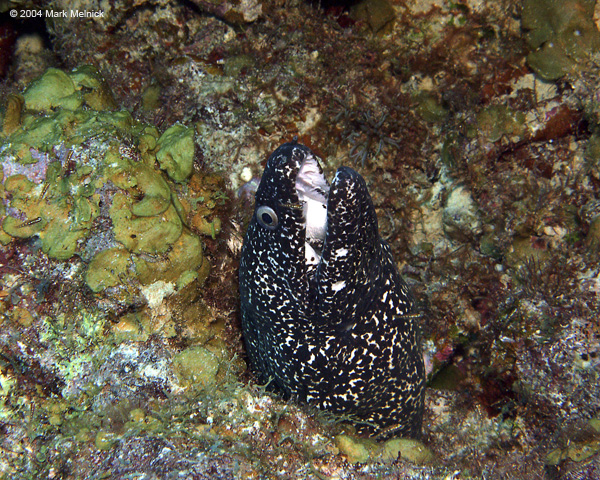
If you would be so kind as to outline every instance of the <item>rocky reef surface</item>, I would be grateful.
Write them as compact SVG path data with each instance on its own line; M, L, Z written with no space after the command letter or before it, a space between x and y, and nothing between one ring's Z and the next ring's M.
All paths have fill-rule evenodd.
M0 10L18 12L0 25L0 174L0 478L290 478L571 479L600 477L600 97L600 6L594 1L365 0L351 4L242 0L236 1L94 0L42 2L15 0L0 3ZM419 303L429 379L422 439L377 441L359 437L345 420L270 395L247 371L240 331L236 273L241 237L251 212L248 197L270 151L295 136L321 156L329 178L339 165L352 166L365 177L378 212L380 227ZM71 17L71 10L101 14Z

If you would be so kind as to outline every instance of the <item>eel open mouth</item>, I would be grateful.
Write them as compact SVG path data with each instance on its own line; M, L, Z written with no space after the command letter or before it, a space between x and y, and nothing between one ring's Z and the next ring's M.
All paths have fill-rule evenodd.
M306 230L305 247L306 263L310 270L318 265L326 235L327 225L327 199L330 188L316 157L310 152L302 163L296 179L295 186L303 212Z

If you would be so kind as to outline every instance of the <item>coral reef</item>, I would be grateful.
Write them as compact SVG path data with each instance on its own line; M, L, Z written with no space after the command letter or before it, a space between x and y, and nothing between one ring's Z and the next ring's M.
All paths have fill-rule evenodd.
M183 182L191 175L194 152L193 131L181 125L170 127L159 137L156 128L133 121L127 110L115 111L111 93L95 71L86 65L69 73L53 68L30 84L23 94L22 112L7 109L7 115L19 118L19 126L4 138L1 145L6 215L2 222L5 245L13 238L37 238L43 252L53 259L65 261L77 255L89 264L84 270L86 284L96 293L109 290L119 298L126 288L129 298L137 296L131 284L148 285L159 279L182 287L207 271L199 238L190 231L181 201L169 186L168 179ZM167 178L155 167L156 162L167 171ZM198 200L192 194L185 202Z

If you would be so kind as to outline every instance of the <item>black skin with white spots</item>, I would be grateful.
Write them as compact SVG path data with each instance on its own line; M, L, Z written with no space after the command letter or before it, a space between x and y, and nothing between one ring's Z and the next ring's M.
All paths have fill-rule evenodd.
M308 148L297 143L287 143L278 148L269 158L256 195L255 212L245 236L239 272L243 332L251 367L260 380L284 395L335 413L348 415L356 424L359 432L379 436L419 436L422 421L425 374L412 298L396 267L388 244L379 237L376 213L363 178L351 168L340 167L327 195L327 224L321 259L313 270L305 262L305 222L295 183L300 168L307 155L316 158Z

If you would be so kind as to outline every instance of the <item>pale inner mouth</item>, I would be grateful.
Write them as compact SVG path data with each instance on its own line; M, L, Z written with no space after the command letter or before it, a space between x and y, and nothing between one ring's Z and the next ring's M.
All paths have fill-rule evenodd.
M320 261L323 244L325 239L327 224L327 198L329 191L329 184L325 178L316 158L311 154L306 156L298 173L295 184L300 203L302 205L306 228L305 247L305 251L306 263L310 269L316 267Z

